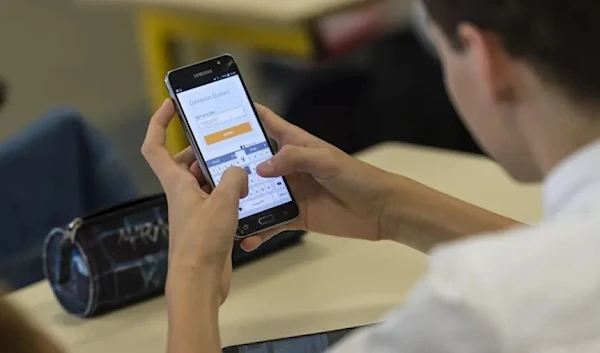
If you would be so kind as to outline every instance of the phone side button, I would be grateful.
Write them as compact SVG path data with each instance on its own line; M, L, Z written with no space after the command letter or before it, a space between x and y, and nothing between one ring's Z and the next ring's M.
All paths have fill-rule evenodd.
M269 215L267 216L266 216L259 218L258 222L261 226L262 225L268 224L273 222L275 218L274 217L273 215Z

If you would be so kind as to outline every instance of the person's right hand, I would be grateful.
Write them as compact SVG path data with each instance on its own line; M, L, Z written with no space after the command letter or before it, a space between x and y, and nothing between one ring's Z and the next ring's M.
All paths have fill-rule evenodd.
M257 166L257 172L263 177L273 177L286 176L300 210L300 217L291 224L244 239L241 246L248 252L257 248L265 241L284 230L299 229L332 235L369 240L377 240L381 239L380 228L380 218L388 196L386 188L390 174L356 159L324 141L289 123L264 106L255 104L268 135L277 141L280 149L272 159Z

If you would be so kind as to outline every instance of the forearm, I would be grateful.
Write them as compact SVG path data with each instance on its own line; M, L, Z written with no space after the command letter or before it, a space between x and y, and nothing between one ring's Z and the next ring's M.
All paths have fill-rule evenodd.
M407 178L399 177L390 178L388 194L379 224L382 239L398 241L415 249L423 252L427 252L436 245L450 241L487 232L498 231L516 226L518 222L483 209L440 192Z
M218 321L219 299L212 289L217 286L209 283L211 280L205 278L201 279L194 277L184 275L170 279L167 288L168 318L168 353L221 353L221 348Z

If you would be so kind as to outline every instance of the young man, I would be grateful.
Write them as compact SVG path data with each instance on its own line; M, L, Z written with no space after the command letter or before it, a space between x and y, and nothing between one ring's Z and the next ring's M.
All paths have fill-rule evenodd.
M333 352L600 352L600 155L600 71L596 41L600 36L600 2L564 0L423 0L430 17L432 35L445 70L448 88L460 113L484 149L519 181L544 181L545 218L539 225L525 227L437 192L408 179L385 172L358 161L289 124L262 106L258 109L267 128L283 147L272 160L261 165L258 171L265 177L287 175L301 208L301 217L292 227L341 236L373 240L392 239L425 252L439 244L475 233L481 236L444 245L432 252L430 271L414 291L409 302L380 325L358 333L335 348ZM165 129L175 111L168 100L153 117L142 151L161 182L169 200L171 235L171 256L167 292L169 311L169 352L219 352L218 309L227 294L231 272L229 255L237 222L237 200L248 192L245 172L231 168L210 196L203 190L205 183L189 149L173 159L164 147ZM245 249L252 250L272 233L244 240Z

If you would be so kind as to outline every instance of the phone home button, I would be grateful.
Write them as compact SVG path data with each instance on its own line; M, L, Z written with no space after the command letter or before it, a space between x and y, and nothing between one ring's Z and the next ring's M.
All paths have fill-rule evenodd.
M261 225L263 225L271 223L274 221L274 217L273 215L269 215L264 217L259 218L258 223Z

